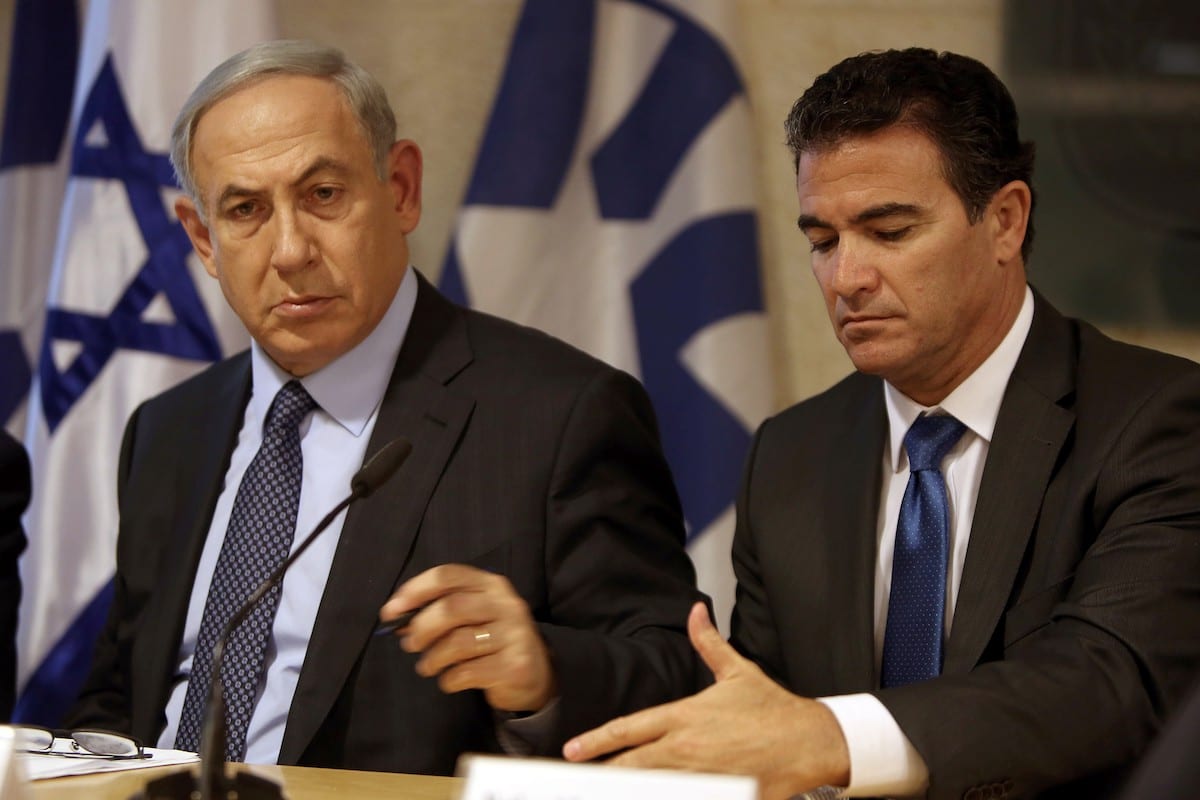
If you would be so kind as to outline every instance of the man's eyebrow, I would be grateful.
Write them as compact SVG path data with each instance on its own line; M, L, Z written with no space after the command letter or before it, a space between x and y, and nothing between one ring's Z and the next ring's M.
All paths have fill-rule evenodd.
M883 218L898 216L917 216L923 214L924 210L920 205L892 202L868 208L860 212L850 220L852 224L860 224ZM798 228L803 232L814 228L831 229L835 228L833 224L814 215L802 214L797 219Z
M831 224L813 215L805 214L801 214L797 220L797 226L802 232L812 228L833 228Z
M349 168L342 162L329 157L319 157L293 182L292 186L298 186L308 181L315 175L325 171L341 174L348 172ZM229 184L222 191L217 201L217 208L224 206L229 200L251 197L261 194L262 190L249 188L235 184Z
M222 191L217 200L216 206L219 208L223 207L229 200L236 198L242 198L255 196L259 191L234 184L228 184Z
M343 162L327 156L318 157L293 183L294 186L302 184L309 180L316 174L327 171L342 174L349 172L349 167Z
M853 224L858 224L882 218L898 216L917 216L924 212L923 207L913 204L892 202L869 208L861 212L852 219Z

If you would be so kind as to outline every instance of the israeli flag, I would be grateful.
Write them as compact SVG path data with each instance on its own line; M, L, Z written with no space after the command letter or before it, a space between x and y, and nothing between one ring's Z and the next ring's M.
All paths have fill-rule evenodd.
M681 494L689 531L689 547L703 589L713 597L719 624L725 629L735 590L730 558L734 495L752 431L770 410L772 398L765 316L759 273L750 111L731 51L733 3L722 0L527 0L517 25L506 69L439 283L455 300L547 331L641 378L655 404L665 450Z
M58 222L44 321L27 412L26 444L34 466L34 496L25 521L30 544L21 566L25 594L20 611L17 719L54 725L67 709L87 673L94 640L107 612L114 566L117 517L115 472L124 423L138 403L247 344L246 334L195 257L172 208L178 192L167 156L173 117L195 84L224 57L275 34L273 4L266 0L93 0L89 1L65 147L69 173Z

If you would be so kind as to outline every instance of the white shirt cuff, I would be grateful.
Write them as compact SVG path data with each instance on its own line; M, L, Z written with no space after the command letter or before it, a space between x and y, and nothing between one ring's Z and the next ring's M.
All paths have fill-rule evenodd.
M836 717L848 746L850 761L850 783L842 792L845 797L900 796L920 795L928 786L928 770L923 760L884 705L873 694L857 694L818 698Z

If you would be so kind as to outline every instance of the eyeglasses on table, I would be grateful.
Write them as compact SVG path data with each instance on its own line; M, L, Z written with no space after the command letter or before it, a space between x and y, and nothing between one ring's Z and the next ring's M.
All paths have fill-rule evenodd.
M39 753L75 758L135 759L148 758L140 741L132 736L103 730L53 730L39 727L19 725L13 727L17 748L24 752Z

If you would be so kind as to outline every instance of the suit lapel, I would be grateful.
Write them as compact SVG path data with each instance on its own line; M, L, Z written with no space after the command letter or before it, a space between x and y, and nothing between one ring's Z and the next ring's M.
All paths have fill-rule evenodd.
M1075 415L1061 403L1073 392L1074 348L1067 322L1039 295L1035 295L1035 315L1029 335L1007 387L994 430L981 483L943 671L947 674L964 674L978 662L1005 609L1058 457L1074 424Z
M213 395L206 396L204 413L191 414L177 426L182 438L177 447L179 468L172 491L177 503L171 530L162 533L171 539L163 548L164 557L160 561L164 579L156 582L135 648L144 649L144 654L133 659L134 664L146 664L146 675L135 677L132 685L140 700L133 707L156 717L135 720L135 730L161 730L160 717L170 691L195 575L222 484L241 424L250 389L249 356L244 354L220 376Z
M368 458L397 436L412 443L412 453L383 490L352 506L346 518L308 648L282 743L279 762L286 764L298 761L343 688L355 663L371 638L379 608L390 595L409 558L426 505L474 409L474 398L447 385L472 359L462 314L421 277L416 307L367 449Z

